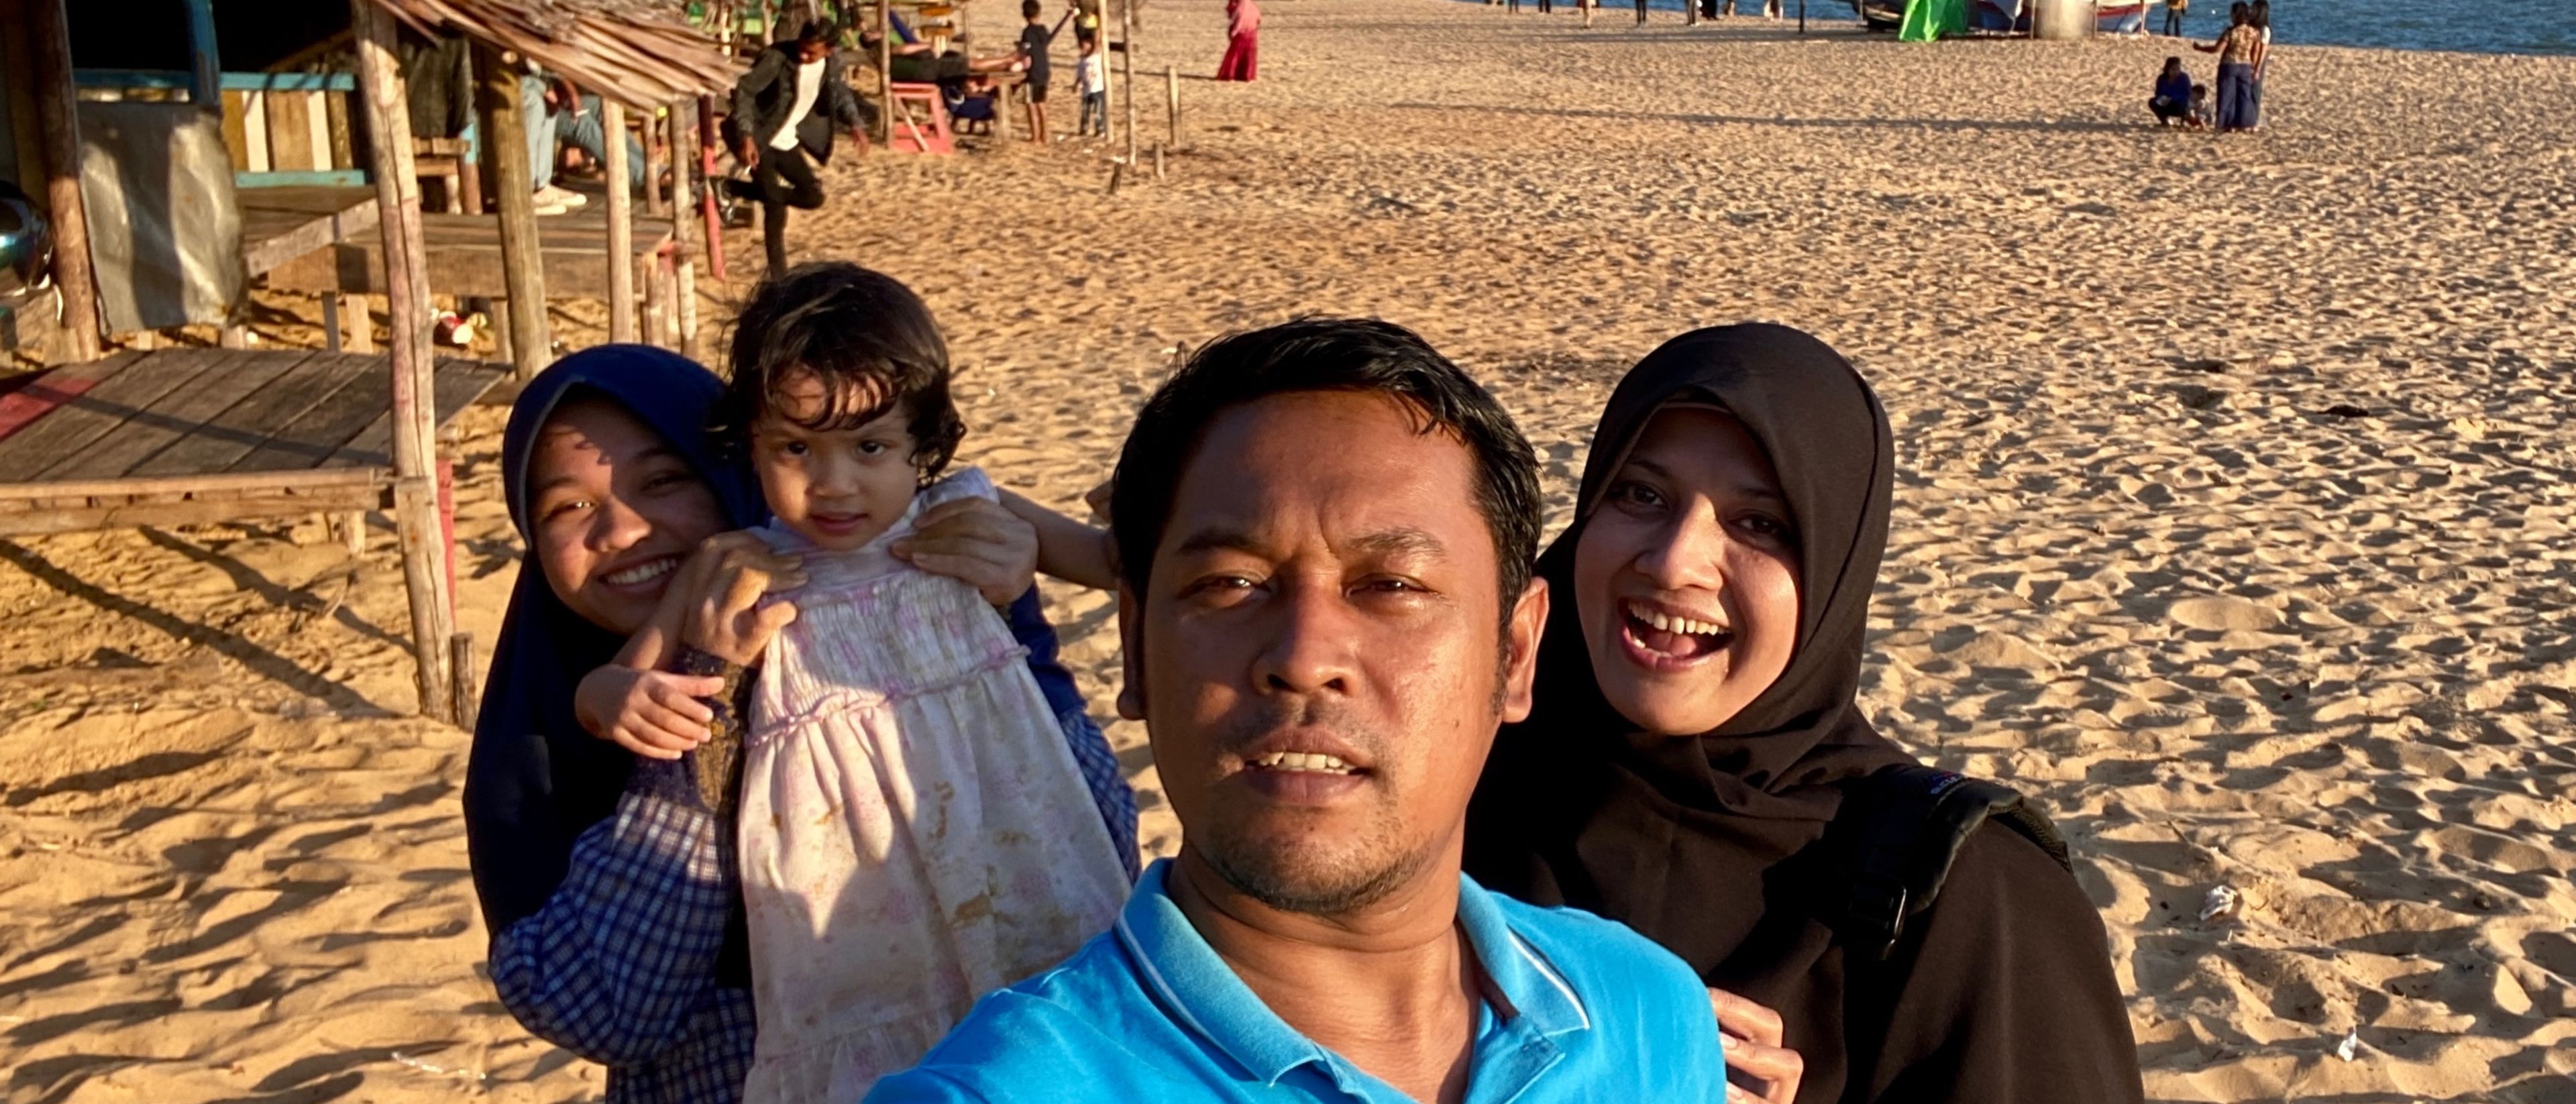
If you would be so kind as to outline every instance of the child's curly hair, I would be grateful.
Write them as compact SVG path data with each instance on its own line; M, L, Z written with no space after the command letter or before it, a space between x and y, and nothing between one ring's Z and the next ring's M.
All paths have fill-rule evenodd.
M799 371L814 373L829 396L821 412L797 424L820 431L856 428L900 406L915 447L911 461L925 483L948 465L966 430L950 394L950 369L945 342L927 306L911 289L889 276L845 262L815 262L797 266L762 281L734 322L727 387L713 411L709 430L719 444L742 455L754 423L778 410L780 385Z

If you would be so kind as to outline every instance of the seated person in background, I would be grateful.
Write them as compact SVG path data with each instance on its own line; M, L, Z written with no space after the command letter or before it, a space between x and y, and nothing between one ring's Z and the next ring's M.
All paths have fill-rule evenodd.
M2184 125L2189 123L2193 85L2179 57L2168 57L2156 81L2150 107L2161 126Z
M2195 130L2207 129L2215 125L2215 112L2207 84L2195 84L2191 85L2189 127Z
M1225 338L1204 349L1146 403L1124 448L1111 495L1125 676L1119 711L1144 722L1183 837L1178 857L1153 864L1111 928L1057 968L985 997L919 1067L879 1082L866 1101L1584 1101L1717 1103L1728 1095L1712 997L1686 964L1624 926L1574 909L1532 907L1486 891L1460 872L1466 807L1499 723L1526 716L1548 587L1531 576L1541 506L1535 455L1499 403L1414 334L1382 322L1310 319Z

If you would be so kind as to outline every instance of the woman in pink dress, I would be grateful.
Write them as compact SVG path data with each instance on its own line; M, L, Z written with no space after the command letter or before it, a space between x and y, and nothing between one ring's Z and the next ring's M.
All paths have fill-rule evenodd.
M1255 0L1228 0L1229 44L1214 78L1220 81L1251 81L1255 79L1257 66L1257 34L1261 20L1260 8Z

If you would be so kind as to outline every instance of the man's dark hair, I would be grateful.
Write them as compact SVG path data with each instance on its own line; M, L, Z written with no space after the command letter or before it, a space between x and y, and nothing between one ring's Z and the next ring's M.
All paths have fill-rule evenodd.
M832 27L829 22L818 19L805 22L794 37L798 44L819 42L829 45L832 35Z
M720 444L737 450L746 446L753 423L777 407L780 385L800 371L812 371L823 384L828 400L815 417L798 423L815 431L856 428L900 406L916 448L911 459L925 481L947 466L966 430L950 393L950 369L946 345L926 304L910 288L889 276L842 261L802 264L763 281L734 321L727 386L714 411L710 427Z
M1041 14L1043 9L1042 0L1022 0L1021 11L1024 19L1037 19Z
M1221 338L1202 348L1142 408L1120 455L1110 508L1121 577L1132 590L1144 592L1185 470L1207 426L1228 409L1282 394L1325 392L1375 393L1398 401L1416 414L1423 433L1443 432L1467 446L1476 461L1476 503L1485 517L1500 563L1503 614L1506 620L1531 578L1541 511L1538 470L1532 448L1507 413L1488 391L1408 329L1376 320L1309 318ZM1317 441L1316 450L1335 448L1335 442Z

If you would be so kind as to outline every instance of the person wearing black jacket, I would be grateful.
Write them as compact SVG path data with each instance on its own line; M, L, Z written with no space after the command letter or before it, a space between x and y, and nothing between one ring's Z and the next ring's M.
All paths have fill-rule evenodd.
M815 169L828 161L834 141L833 126L837 123L864 150L867 109L847 84L842 64L830 48L828 26L820 21L808 23L794 40L778 42L762 53L750 71L736 83L727 124L738 159L755 170L752 182L733 182L735 194L761 203L768 270L782 272L788 265L784 240L788 207L811 210L821 207L825 196Z
M1552 600L1529 718L1503 727L1469 810L1465 870L1481 884L1535 904L1576 906L1626 923L1689 962L1717 990L1729 1063L1762 1082L1765 1104L2131 1104L2143 1098L2134 1040L2099 913L2049 832L1989 819L1950 841L1956 855L1923 892L1896 899L1898 925L1864 930L1837 840L1840 827L1875 822L1889 804L1874 781L1917 769L1911 754L1877 730L1858 701L1870 606L1889 532L1895 459L1887 413L1853 366L1819 340L1783 326L1741 325L1685 333L1646 357L1618 385L1594 434L1572 525L1538 561ZM1782 1048L1803 1060L1757 1070L1749 1060ZM1869 855L1923 854L1928 833ZM1744 1017L1743 1001L1777 1011Z

